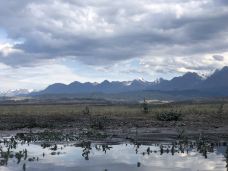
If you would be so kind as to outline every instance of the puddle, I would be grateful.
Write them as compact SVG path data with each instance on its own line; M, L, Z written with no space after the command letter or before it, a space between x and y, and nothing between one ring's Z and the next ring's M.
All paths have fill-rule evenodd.
M117 144L108 144L85 141L81 141L52 143L44 141L34 142L29 143L24 141L9 138L1 141L0 156L0 171L70 171L74 170L79 171L149 171L153 170L160 171L197 171L204 170L227 171L227 147L226 143L213 143L198 141L200 142L192 141L187 143L171 142L164 142L144 144L134 143L130 142Z

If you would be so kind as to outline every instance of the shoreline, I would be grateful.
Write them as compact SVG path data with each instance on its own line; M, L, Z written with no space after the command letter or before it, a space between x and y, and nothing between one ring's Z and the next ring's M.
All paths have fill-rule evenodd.
M70 134L81 135L85 136L82 139L89 141L114 142L113 143L119 142L132 141L144 142L144 143L148 142L152 142L157 141L155 142L166 141L172 141L183 138L187 138L189 140L196 140L202 136L206 138L211 141L223 141L228 142L228 126L220 128L207 130L206 128L202 129L196 129L176 128L131 128L127 130L121 128L117 129L98 130L90 129L85 128L85 129L72 128L62 129L44 129L34 128L30 129L24 128L26 129L10 130L0 130L0 138L7 137L15 136L19 133L28 134L32 133L33 134L48 132L55 133L64 134L62 135ZM105 135L103 137L99 135ZM88 135L88 133L91 134L92 135Z

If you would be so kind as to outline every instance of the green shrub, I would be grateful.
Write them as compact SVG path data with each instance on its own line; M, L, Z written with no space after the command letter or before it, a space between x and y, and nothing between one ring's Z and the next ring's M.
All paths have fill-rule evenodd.
M177 121L181 120L181 115L182 117L181 113L176 113L178 112L169 111L171 112L166 112L158 114L157 115L157 119L160 121Z
M143 111L144 113L148 113L149 111L148 103L147 103L145 99L144 100L144 101L142 105Z
M84 116L85 115L89 115L90 114L90 110L88 106L87 105L83 111Z

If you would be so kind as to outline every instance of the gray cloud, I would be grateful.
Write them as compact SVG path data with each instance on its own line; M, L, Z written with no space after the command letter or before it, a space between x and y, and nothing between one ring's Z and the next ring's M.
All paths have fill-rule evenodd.
M21 52L10 53L8 57L0 57L0 62L14 66L35 65L42 64L42 61L59 58L72 58L91 65L104 65L127 59L148 57L152 58L157 57L166 58L167 56L182 57L200 55L211 53L219 54L228 51L228 41L224 38L228 36L228 24L227 20L228 16L228 5L226 0L211 0L203 1L191 0L185 1L179 0L163 1L165 0L139 1L135 0L119 1L105 1L101 0L95 1L90 0L76 1L70 0L66 1L60 0L53 1L49 0L43 0L39 1L33 0L8 1L0 0L0 25L7 33L9 38L16 41L22 40L13 47Z
M220 55L213 55L214 60L219 61L224 61L224 57Z

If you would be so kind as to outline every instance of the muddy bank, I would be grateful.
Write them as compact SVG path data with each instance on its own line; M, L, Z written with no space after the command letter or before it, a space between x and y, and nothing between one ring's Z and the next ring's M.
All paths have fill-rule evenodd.
M0 131L0 137L7 136L15 135L18 133L41 132L48 131L55 132L59 132L67 134L84 134L86 140L90 139L94 141L98 140L105 141L124 141L128 140L135 141L135 140L144 142L151 141L167 141L178 138L181 136L185 136L191 139L195 139L203 135L204 135L213 140L220 139L228 140L228 127L225 121L214 120L214 122L204 121L157 121L153 119L141 118L136 117L132 118L113 117L93 116L78 115L77 117L71 118L58 117L58 119L55 117L48 119L45 117L40 117L35 119L31 118L11 118L8 120L1 120ZM105 135L105 138L101 138L97 135Z
M89 106L85 105L68 104L70 105L44 105L40 104L34 105L16 105L0 106L0 136L15 134L19 132L42 132L46 130L56 132L84 134L87 139L98 139L100 135L106 135L107 138L112 139L124 139L135 140L135 139L144 141L172 139L178 138L179 136L198 137L203 134L210 136L214 139L218 138L222 138L226 139L228 134L228 103L192 103L188 104L184 103L173 103L175 104L152 105L147 107L149 110L145 112L139 104L135 105L107 105L103 106L91 105Z
M48 133L48 135L62 135L62 137L66 136L71 137L81 137L78 139L82 140L96 142L96 141L108 143L126 142L127 141L146 143L153 142L165 141L169 141L181 139L196 140L203 137L211 141L223 141L228 142L228 126L223 127L210 129L204 128L205 129L183 127L169 128L159 127L161 128L148 128L144 127L140 128L133 127L131 128L127 128L105 129L101 130L97 129L85 128L73 128L53 129L41 129L36 128L28 129L8 130L0 131L0 137L8 137L23 134L27 135ZM64 139L62 140L58 138L59 141L64 141Z

